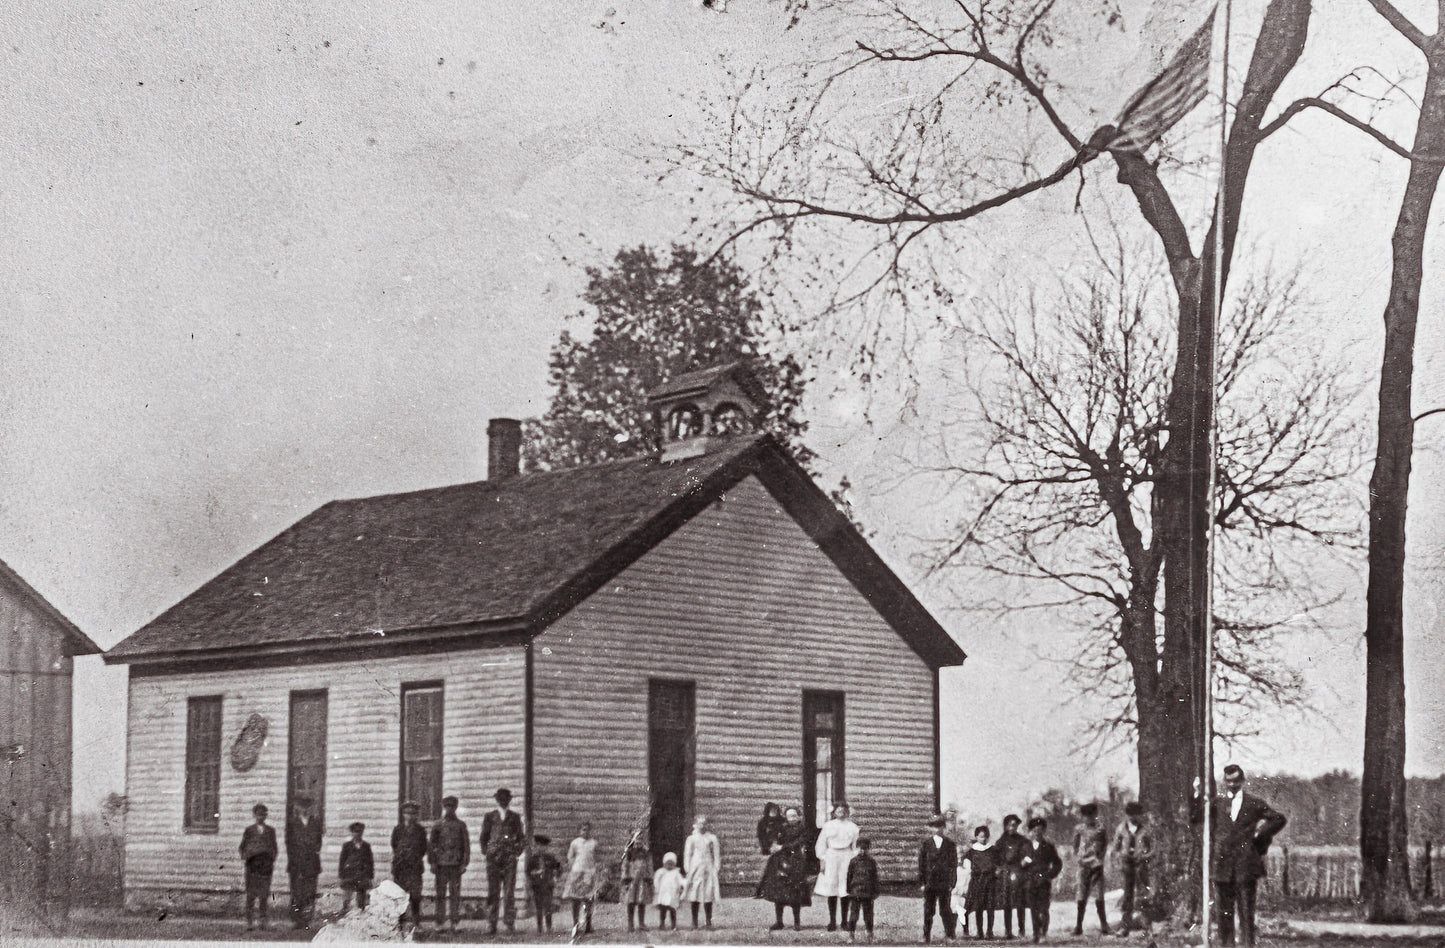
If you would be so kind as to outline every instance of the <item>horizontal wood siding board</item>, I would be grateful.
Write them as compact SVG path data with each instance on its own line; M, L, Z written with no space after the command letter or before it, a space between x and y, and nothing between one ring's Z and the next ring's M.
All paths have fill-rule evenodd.
M847 794L887 877L896 880L912 876L913 846L934 803L933 670L888 624L755 478L748 478L629 567L534 641L534 815L538 831L554 836L563 849L582 819L591 819L605 855L611 860L645 810L647 790L647 682L650 677L696 680L696 808L711 818L724 846L724 877L729 882L752 881L763 862L754 835L764 801L799 802L802 795L801 701L805 687L844 691Z
M400 743L400 695L403 682L441 680L444 684L444 792L458 795L474 842L496 787L510 786L523 804L524 662L522 646L509 649L490 648L431 655L309 665L293 669L249 670L131 677L127 782L126 888L138 891L161 889L239 891L243 879L237 846L256 802L267 804L282 847L273 887L285 889L284 816L289 692L325 688L328 696L327 764L322 889L336 886L336 862L350 822L363 821L376 858L378 882L389 877L391 829L397 821ZM222 694L221 826L215 834L185 833L181 828L186 698L209 694ZM267 740L254 769L239 773L230 764L230 747L252 712L268 718ZM463 880L463 895L476 898L485 894L485 872L479 860Z

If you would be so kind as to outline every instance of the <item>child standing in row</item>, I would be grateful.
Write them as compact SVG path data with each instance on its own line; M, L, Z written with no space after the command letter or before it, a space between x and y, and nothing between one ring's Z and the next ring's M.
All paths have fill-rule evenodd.
M720 843L718 837L710 831L707 816L697 816L693 831L687 839L684 847L685 887L683 898L691 903L692 928L697 928L699 920L699 905L704 906L707 927L712 928L713 903L720 898L720 872L721 864Z
M658 908L658 930L665 929L670 918L672 931L677 929L677 910L681 903L686 883L682 873L677 866L677 856L673 853L669 852L664 855L662 867L657 870L653 879L655 902Z
M647 906L653 902L653 876L650 850L639 833L630 840L623 853L623 867L624 901L626 905L628 931L633 931L635 927L643 931L647 930L645 919Z
M538 834L533 837L534 844L530 849L526 858L525 870L532 897L538 932L545 930L549 932L553 930L554 900L555 885L561 874L561 865L549 849L550 837Z
M562 896L571 902L574 932L582 921L582 911L585 907L585 928L583 933L593 933L593 908L598 882L596 855L597 841L591 837L592 828L590 822L583 822L578 835L570 844L567 857L568 873Z
M352 822L348 828L352 837L342 846L338 867L338 877L343 896L343 912L349 911L354 894L359 910L366 909L374 876L374 859L370 845L363 838L365 827L363 822Z
M879 892L878 865L870 854L871 839L861 836L855 840L856 853L848 863L846 889L849 905L848 915L845 920L850 940L854 939L859 915L863 917L868 941L872 943L874 930L874 902Z

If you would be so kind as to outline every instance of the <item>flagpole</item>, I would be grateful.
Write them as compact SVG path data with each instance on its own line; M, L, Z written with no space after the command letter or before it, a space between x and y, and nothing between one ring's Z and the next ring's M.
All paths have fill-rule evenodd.
M1207 473L1207 575L1204 592L1204 634L1201 700L1203 714L1201 799L1203 806L1201 857L1201 948L1211 947L1212 896L1211 863L1213 827L1213 719L1214 629L1215 531L1214 515L1218 457L1218 388L1216 380L1219 362L1219 342L1223 308L1225 221L1228 130L1228 91L1232 0L1223 0L1223 22L1219 114L1219 167L1214 225L1215 234L1211 340L1210 402L1211 411Z

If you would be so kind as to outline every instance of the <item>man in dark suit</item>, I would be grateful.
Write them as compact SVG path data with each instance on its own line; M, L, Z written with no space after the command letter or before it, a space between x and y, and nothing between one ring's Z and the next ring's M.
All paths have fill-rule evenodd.
M269 926L268 907L273 869L278 849L274 829L265 823L269 810L265 805L257 803L253 808L254 823L244 830L240 847L240 853L244 866L246 930L251 930L255 924L253 911L259 907L260 927L264 930Z
M1264 800L1244 792L1245 775L1241 767L1229 764L1223 771L1224 793L1213 801L1211 874L1215 889L1220 941L1225 946L1234 945L1236 910L1238 915L1240 932L1245 945L1255 945L1255 913L1257 881L1266 874L1264 856L1272 839L1287 823L1286 817L1270 808Z
M312 808L312 799L308 796L300 795L295 798L291 815L287 822L285 836L287 868L290 885L291 910L293 927L301 929L310 923L317 895L317 882L321 869L320 855L322 843L322 829L320 820Z
M935 908L943 920L946 935L951 941L955 933L955 919L951 905L951 894L957 879L958 856L955 843L943 834L948 822L945 816L937 815L928 822L928 833L921 842L919 850L919 882L923 889L924 905L923 933L925 942L930 942Z
M418 822L419 804L408 800L400 808L400 821L391 833L392 867L392 879L407 892L409 897L408 911L403 917L408 917L413 927L420 927L424 862L428 844L427 833Z
M448 918L451 931L457 930L460 911L460 889L462 876L468 867L471 853L468 829L465 822L457 817L458 797L448 795L442 799L443 815L432 827L428 841L427 858L435 878L436 890L436 923L439 930Z
M480 838L480 845L486 859L488 894L488 913L489 933L495 934L497 930L499 897L504 901L503 916L508 933L514 931L516 914L515 901L515 887L517 860L524 847L524 836L521 816L509 809L512 793L508 788L500 788L494 796L498 807L485 813Z

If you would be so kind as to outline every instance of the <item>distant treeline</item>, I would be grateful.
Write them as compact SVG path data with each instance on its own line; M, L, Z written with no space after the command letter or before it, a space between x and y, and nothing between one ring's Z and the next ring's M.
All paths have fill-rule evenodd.
M1251 777L1248 789L1267 800L1275 809L1287 815L1289 824L1279 838L1282 843L1305 846L1326 845L1359 846L1360 777L1345 771L1333 771L1313 778L1284 775ZM1409 821L1408 835L1412 846L1421 846L1428 840L1438 846L1445 842L1445 775L1436 778L1408 778L1407 794Z

